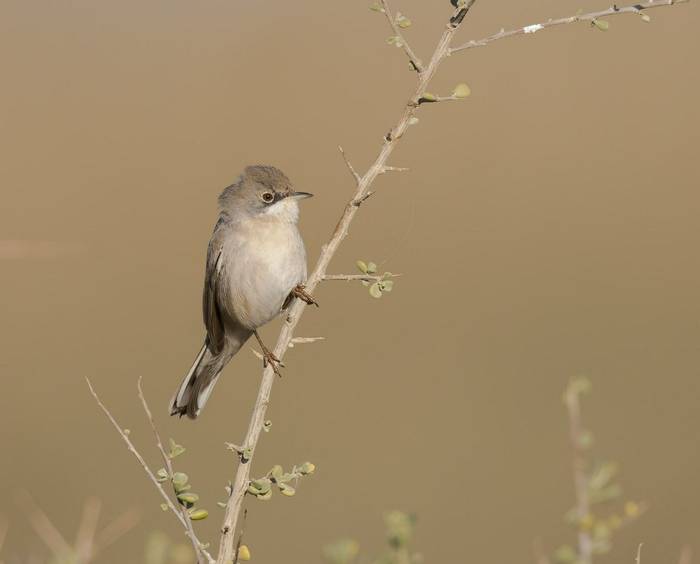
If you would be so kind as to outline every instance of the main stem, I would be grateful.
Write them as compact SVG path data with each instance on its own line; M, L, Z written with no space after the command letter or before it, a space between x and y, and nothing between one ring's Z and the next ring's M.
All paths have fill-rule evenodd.
M354 195L346 205L342 215L329 241L323 246L317 262L306 283L306 290L312 294L325 275L330 262L348 233L350 225L377 177L384 172L390 157L409 125L409 120L415 115L421 98L442 61L449 55L449 45L464 16L475 0L471 0L467 7L457 9L442 35L426 69L420 73L418 85L396 126L387 135L378 156L367 172L359 178ZM217 564L232 564L235 556L235 532L250 479L251 462L264 426L265 416L276 375L269 364L264 370L257 398L242 447L246 453L238 467L227 504L221 534ZM306 304L296 298L291 305L274 349L277 358L282 359L287 351Z
M583 428L581 418L580 402L579 392L570 387L566 395L566 405L569 418L570 438L573 449L573 475L576 500L576 512L579 522L587 517L590 512L590 501L585 457L582 444ZM578 536L578 563L583 564L592 564L593 556L593 546L590 532L579 527Z

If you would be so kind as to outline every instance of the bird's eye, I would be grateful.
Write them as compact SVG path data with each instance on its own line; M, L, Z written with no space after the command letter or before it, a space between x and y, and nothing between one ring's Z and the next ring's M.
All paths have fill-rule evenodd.
M264 192L261 197L262 199L265 203L269 203L273 202L274 198L274 197L273 193L269 192Z

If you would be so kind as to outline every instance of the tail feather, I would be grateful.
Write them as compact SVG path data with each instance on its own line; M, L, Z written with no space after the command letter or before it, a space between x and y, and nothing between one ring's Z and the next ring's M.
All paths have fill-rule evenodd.
M217 362L218 357L211 352L205 342L188 373L183 380L170 404L170 415L185 415L193 419L197 417L209 394L224 363Z
M208 399L217 381L221 371L233 356L241 347L249 337L251 333L237 335L238 339L229 339L224 349L217 355L209 349L207 339L198 354L192 366L179 387L170 404L170 415L186 416L191 419L197 418Z

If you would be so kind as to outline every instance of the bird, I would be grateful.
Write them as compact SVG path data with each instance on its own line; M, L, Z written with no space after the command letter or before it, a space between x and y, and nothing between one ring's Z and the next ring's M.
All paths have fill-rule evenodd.
M313 195L307 192L296 191L288 177L277 167L266 165L247 166L234 183L224 189L218 198L219 215L208 246L202 304L206 333L203 346L170 403L170 414L196 419L209 398L222 370L251 336L255 335L262 350L264 366L270 364L278 375L281 362L264 344L257 330L276 317L296 296L309 304L319 305L304 288L307 275L305 246L298 228L299 201Z

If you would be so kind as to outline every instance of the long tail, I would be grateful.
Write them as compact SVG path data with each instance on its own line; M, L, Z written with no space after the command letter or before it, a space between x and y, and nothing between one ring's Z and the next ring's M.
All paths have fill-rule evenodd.
M218 355L213 354L208 347L208 343L206 340L189 371L183 380L170 404L170 415L185 415L192 419L197 418L207 401L217 381L221 371L224 367L245 342L249 335L236 342L229 342Z

